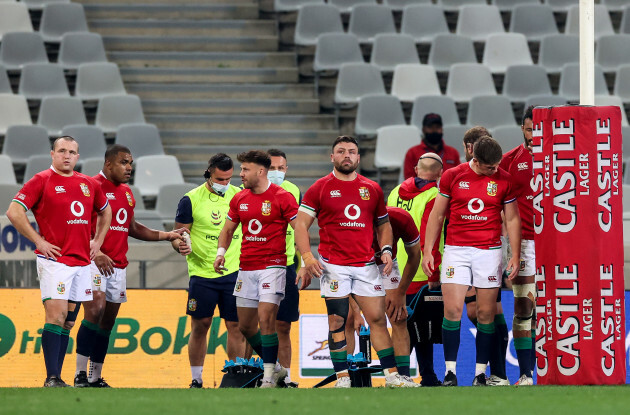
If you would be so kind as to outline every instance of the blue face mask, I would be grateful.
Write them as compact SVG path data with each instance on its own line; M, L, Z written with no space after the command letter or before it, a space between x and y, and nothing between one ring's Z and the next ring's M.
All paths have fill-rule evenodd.
M225 195L225 194L229 188L230 183L223 185L216 183L213 182L212 184L212 188L215 192L221 196Z
M268 180L277 185L281 185L283 183L285 175L285 172L280 171L276 170L269 170L268 173Z

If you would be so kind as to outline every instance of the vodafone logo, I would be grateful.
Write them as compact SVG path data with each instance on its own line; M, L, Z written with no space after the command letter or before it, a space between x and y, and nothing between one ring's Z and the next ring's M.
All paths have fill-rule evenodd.
M248 225L249 232L254 235L256 235L260 233L263 227L260 221L256 219L251 219Z
M468 206L467 206L469 211L474 214L480 213L484 208L485 207L484 203L481 199L477 198L473 198L468 202Z
M126 209L122 208L120 208L117 213L116 216L116 221L121 225L125 224L127 220L128 216Z
M348 204L344 210L344 214L347 218L351 220L355 220L359 218L361 214L361 211L359 207L355 204ZM351 211L355 213L351 214Z
M79 217L83 216L84 212L84 207L82 203L78 201L73 201L70 208L72 213L77 217Z

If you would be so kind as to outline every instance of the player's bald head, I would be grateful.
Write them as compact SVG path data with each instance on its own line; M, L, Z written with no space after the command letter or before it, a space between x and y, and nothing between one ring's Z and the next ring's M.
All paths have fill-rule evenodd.
M435 153L426 153L421 156L418 161L417 165L418 171L437 173L443 168L443 163L441 157Z

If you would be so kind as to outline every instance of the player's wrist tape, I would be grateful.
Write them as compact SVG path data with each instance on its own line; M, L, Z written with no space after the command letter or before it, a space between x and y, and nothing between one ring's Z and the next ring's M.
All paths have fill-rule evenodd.
M216 253L217 258L219 256L225 256L226 250L225 248L221 247L220 246L217 250L217 255Z
M381 255L388 254L391 256L393 256L393 248L389 245L383 245L385 246L381 247Z
M319 262L316 260L311 252L307 252L303 254L302 255L303 266L308 266L312 264Z

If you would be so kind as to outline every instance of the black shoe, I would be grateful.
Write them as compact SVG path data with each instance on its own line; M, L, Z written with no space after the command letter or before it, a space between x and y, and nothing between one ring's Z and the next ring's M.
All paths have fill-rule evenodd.
M282 381L282 383L283 387L288 388L298 388L298 383L294 382L286 382Z
M203 388L203 383L198 381L195 379L194 378L189 386L189 388L193 389L196 388Z
M431 376L423 377L420 383L422 387L434 387L443 386L442 382L438 379L436 375Z
M485 373L481 373L475 377L473 381L472 386L487 386L486 377Z
M56 376L51 376L45 380L43 387L49 387L53 388L64 387L70 387L70 385L66 384L60 377Z
M78 388L89 387L90 385L88 381L88 379L86 371L81 371L75 376L74 381L74 387Z
M89 382L89 387L96 388L111 388L111 387L103 378L99 378L94 382Z
M458 384L456 374L449 370L445 377L443 382L443 386L458 386Z

